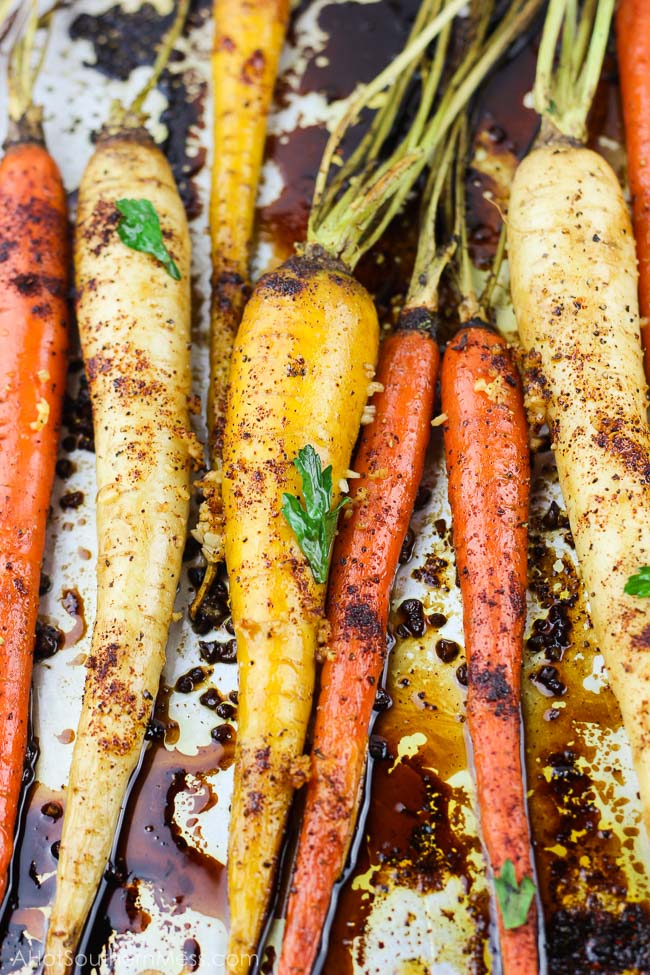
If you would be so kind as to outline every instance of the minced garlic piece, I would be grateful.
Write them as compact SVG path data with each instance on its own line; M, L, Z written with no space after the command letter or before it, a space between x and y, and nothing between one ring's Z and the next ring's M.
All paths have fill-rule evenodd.
M49 419L50 409L48 402L43 397L36 403L37 413L37 420L30 422L30 428L36 431L42 430L46 425Z
M492 382L488 383L484 378L480 378L474 383L474 391L483 391L494 402L498 404L505 402L507 398L507 392L503 378L500 374L496 374Z

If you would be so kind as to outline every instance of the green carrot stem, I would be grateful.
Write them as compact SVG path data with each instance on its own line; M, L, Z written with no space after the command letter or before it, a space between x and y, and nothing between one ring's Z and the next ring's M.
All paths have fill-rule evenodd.
M579 12L576 0L550 0L539 51L535 83L533 92L535 109L553 128L565 136L583 143L587 138L586 122L600 76L615 4L615 0L586 0ZM556 51L560 40L560 54L556 64Z
M158 50L154 65L147 81L141 90L134 99L128 111L129 115L141 115L143 105L150 92L155 88L163 71L167 65L172 52L181 34L188 12L190 0L179 0L176 14L173 22Z

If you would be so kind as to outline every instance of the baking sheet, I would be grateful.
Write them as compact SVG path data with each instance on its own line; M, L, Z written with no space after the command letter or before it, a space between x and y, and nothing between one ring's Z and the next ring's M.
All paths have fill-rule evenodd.
M471 773L471 754L465 729L461 608L456 584L440 435L435 429L409 557L400 568L393 593L392 648L385 684L392 705L376 714L364 812L318 965L329 975L391 973L398 975L470 975L499 970ZM558 972L650 973L650 859L629 748L590 627L551 457L541 446L535 462L527 636L543 636L526 648L523 686L527 781L540 896L546 927L543 971ZM196 551L190 544L179 590L163 682L140 773L131 790L118 841L80 951L79 970L122 975L222 972L227 938L225 865L236 713L236 666L216 661L215 641L232 651L226 605L214 604L219 627L199 635L189 626L187 608L198 580ZM94 457L79 354L71 360L69 394L45 557L41 620L65 634L62 648L36 662L33 693L34 781L28 784L9 894L3 909L0 972L36 971L54 889L58 838L95 607ZM368 80L401 48L416 7L414 0L314 1L296 7L281 67L259 200L256 275L281 260L304 231L312 183L328 130L355 82ZM154 45L170 21L171 4L82 0L58 11L36 97L45 105L45 130L74 206L76 186L112 99L132 97L145 80ZM177 56L147 103L155 136L167 146L192 219L194 323L194 392L205 406L210 262L206 212L211 151L209 69L212 29L208 2L196 2ZM481 134L469 180L473 250L480 265L493 248L500 188L533 133L535 116L525 106L535 60L529 44L484 87L477 115ZM408 213L359 271L374 290L384 322L394 316L413 255L413 213ZM595 143L621 167L620 128L610 64L595 119ZM431 623L406 625L400 608L406 598L420 600ZM283 927L278 919L260 958L261 971L270 972ZM511 331L513 320L504 298L500 324ZM47 629L38 640L40 657L48 650ZM281 919L283 900L281 883L274 913ZM199 413L193 418L200 438L205 430ZM0 119L7 114L0 90Z

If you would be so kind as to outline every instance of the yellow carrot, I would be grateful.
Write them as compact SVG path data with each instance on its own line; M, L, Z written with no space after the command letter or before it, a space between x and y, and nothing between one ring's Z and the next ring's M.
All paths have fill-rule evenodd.
M249 263L255 204L265 142L266 124L289 13L289 0L215 0L214 10L216 27L212 64L214 99L214 154L210 215L213 285L211 310L210 381L208 408L209 446L211 469L200 483L204 497L194 535L201 541L207 566L203 584L192 607L193 616L215 577L216 567L223 559L223 510L221 493L223 440L228 376L234 339L249 291Z
M311 706L318 645L326 637L322 628L325 585L317 582L281 510L283 493L300 494L300 481L293 460L307 443L314 447L324 467L333 465L333 502L337 501L359 427L378 346L378 322L372 299L341 264L316 250L261 279L246 309L234 351L224 447L224 499L226 519L226 558L230 576L231 607L237 635L240 687L237 756L228 863L231 922L230 954L242 959L230 970L244 971L258 939L278 852L282 828L294 788L305 781L305 766L301 758Z

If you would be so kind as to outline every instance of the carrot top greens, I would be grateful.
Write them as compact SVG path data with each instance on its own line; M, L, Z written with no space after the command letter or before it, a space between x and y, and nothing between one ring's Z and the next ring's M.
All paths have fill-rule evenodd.
M517 883L513 862L509 859L503 863L500 874L494 879L495 887L505 929L513 929L521 926L526 923L528 912L536 892L536 887L530 877L524 876L520 884Z
M536 77L533 92L535 110L556 130L566 136L584 142L587 134L586 121L601 73L615 0L585 0L581 7L575 0L551 0L546 17L538 56Z
M179 269L169 253L163 239L162 232L158 215L152 203L146 199L123 199L116 201L116 206L121 215L117 230L121 241L130 248L143 253L150 254L161 264L173 279L180 280L181 276Z
M351 499L343 498L334 509L331 508L332 488L332 465L323 470L319 456L312 445L308 444L299 451L294 463L301 476L303 497L305 502L304 508L297 497L287 493L283 494L282 513L293 530L301 550L309 562L315 581L323 585L327 580L329 564L339 510Z
M480 12L477 34L440 94L439 90L445 67L453 17L465 6L457 0L423 0L407 46L383 72L367 85L360 86L348 100L345 111L330 137L317 176L308 231L308 243L321 245L328 253L339 256L352 270L361 257L381 236L442 144L458 116L484 77L541 6L542 0L514 0L507 12L489 36L485 37L491 4L476 4ZM419 68L420 94L417 112L405 136L385 159L385 150L396 117ZM376 112L368 132L354 152L344 161L341 156L341 147L345 137L358 122L363 111L375 108ZM435 38L436 45L430 58L424 52Z
M639 568L638 572L630 577L625 585L624 590L626 594L641 597L650 597L650 566L644 566Z

